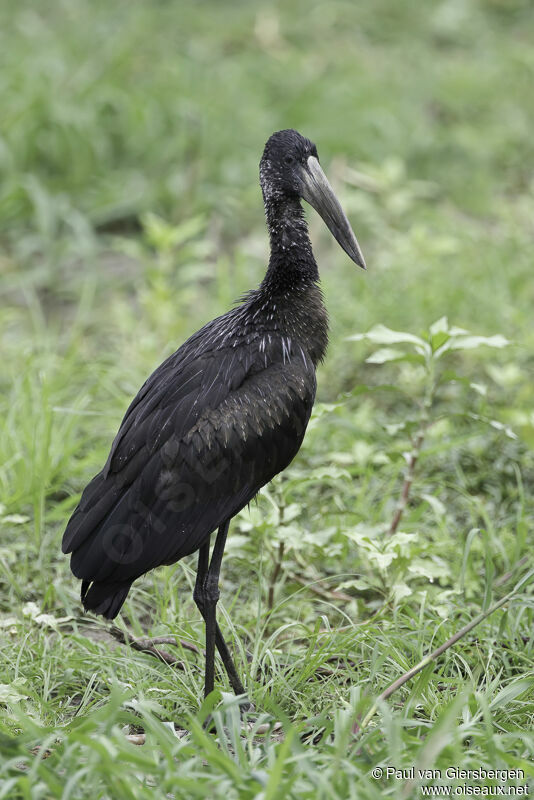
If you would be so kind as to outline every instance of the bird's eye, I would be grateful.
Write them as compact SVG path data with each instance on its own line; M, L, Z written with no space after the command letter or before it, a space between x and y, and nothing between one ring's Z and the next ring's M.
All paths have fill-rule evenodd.
M291 155L287 155L284 159L284 161L286 165L290 165L294 163L294 159Z

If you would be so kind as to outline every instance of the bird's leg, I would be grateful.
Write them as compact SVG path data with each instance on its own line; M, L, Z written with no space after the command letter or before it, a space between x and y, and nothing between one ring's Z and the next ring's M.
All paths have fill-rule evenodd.
M213 638L224 665L233 690L237 696L245 692L228 648L216 619L216 606L219 595L218 584L220 568L230 521L226 521L219 529L212 557L211 564L209 564L209 539L199 550L198 568L194 592L194 600L205 621L206 627L206 669L205 692L206 696L213 688L214 682L214 655ZM213 627L215 632L213 636Z
M216 645L224 665L231 685L233 690L236 695L241 695L245 694L245 690L242 684L228 647L217 622L216 623Z
M214 690L214 666L216 631L216 608L219 597L219 586L218 586L220 570L229 524L229 520L219 527L210 563L204 583L205 605L204 614L206 633L205 680L205 698Z

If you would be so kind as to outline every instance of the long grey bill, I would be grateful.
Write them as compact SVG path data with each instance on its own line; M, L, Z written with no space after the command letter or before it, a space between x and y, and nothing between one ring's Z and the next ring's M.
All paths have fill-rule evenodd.
M310 156L307 160L307 167L302 170L301 177L303 186L302 196L319 214L339 244L354 262L359 266L366 270L365 261L357 240L348 220L326 176L321 167L317 158Z

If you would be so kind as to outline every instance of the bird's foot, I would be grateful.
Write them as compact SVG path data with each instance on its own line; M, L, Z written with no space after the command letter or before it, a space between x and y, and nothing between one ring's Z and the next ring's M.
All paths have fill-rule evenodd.
M245 693L237 698L239 705L240 714L242 718L254 713L256 709L253 703L249 699Z
M238 695L227 695L223 693L223 697L222 702L218 705L217 710L222 710L227 709L231 706L239 708L239 713L243 729L253 723L256 709L254 705L249 699L245 693ZM203 726L208 732L215 733L216 731L213 720L213 714L211 711L204 721Z

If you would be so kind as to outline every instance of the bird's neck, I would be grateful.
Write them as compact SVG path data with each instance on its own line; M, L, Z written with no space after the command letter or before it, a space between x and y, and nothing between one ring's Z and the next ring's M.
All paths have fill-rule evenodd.
M294 287L300 289L303 285L317 283L319 276L317 265L313 254L307 226L299 198L284 198L269 199L265 204L265 210L270 239L270 256L268 269L262 287L267 288L272 292L287 291Z
M255 309L259 307L268 324L286 337L289 349L294 338L307 350L315 365L324 358L328 341L328 319L319 284L319 273L312 250L305 219L299 199L287 199L265 203L267 223L269 229L271 249L268 270L259 288L254 294Z

